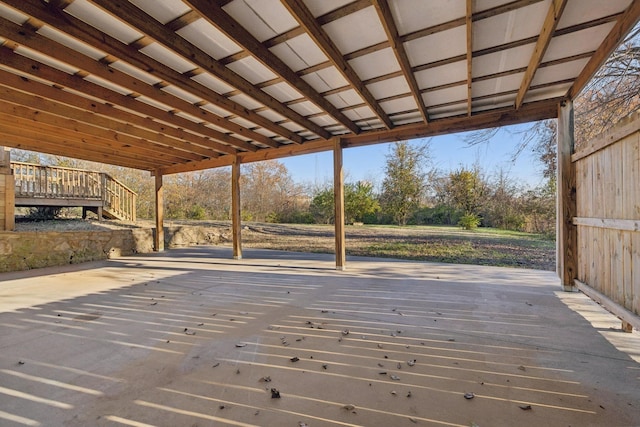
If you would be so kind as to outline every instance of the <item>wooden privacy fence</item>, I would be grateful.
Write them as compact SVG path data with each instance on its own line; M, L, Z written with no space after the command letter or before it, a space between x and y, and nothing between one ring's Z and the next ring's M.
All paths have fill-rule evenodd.
M577 226L578 249L577 282L578 287L622 318L628 329L632 325L639 329L640 301L640 111L619 124L612 130L591 141L572 156L576 169L577 213L573 223Z
M19 162L11 162L15 184L15 191L16 205L27 206L78 206L98 208L97 212L107 217L128 220L136 220L136 193L117 180L105 173L65 167L48 166Z

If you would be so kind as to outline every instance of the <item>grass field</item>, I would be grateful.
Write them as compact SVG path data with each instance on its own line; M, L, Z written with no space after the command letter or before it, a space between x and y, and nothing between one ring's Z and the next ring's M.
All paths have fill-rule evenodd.
M363 226L346 226L346 246L348 255L394 258L436 262L486 265L551 270L555 270L555 241L544 236L526 233L484 228L468 231L455 227L433 226L409 226L405 227L365 225ZM248 247L303 252L334 253L334 227L329 225L274 224L243 222L242 241L244 247ZM85 221L79 220L69 220L17 223L16 231L47 231L98 230L108 228L154 227L153 221L144 220L133 223L125 223L117 221ZM164 226L186 225L216 228L230 240L230 221L167 220Z
M410 227L374 226L346 226L346 246L348 255L384 257L437 262L487 265L538 269L545 270L555 270L555 241L544 236L526 233L481 228L473 231L468 231L455 227L418 226ZM246 223L243 232L243 246L249 247L307 252L334 253L333 226Z

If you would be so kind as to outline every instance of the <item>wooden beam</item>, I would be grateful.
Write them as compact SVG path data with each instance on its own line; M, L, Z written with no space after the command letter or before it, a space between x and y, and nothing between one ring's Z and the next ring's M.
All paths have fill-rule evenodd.
M304 138L233 101L192 79L193 75L198 74L195 69L183 74L146 55L141 55L135 44L127 45L105 33L104 33L71 15L55 9L48 4L37 0L7 0L6 3L40 21L101 50L114 57L125 61L164 80L168 83L202 98L207 101L245 119L250 121L294 142L302 143Z
M578 276L577 268L578 264L577 243L577 226L573 223L573 219L577 214L576 187L576 171L575 164L571 160L571 155L574 150L574 131L573 104L570 100L558 106L558 119L557 146L558 154L557 203L558 207L557 212L557 242L558 272L564 291L574 291L574 281Z
M384 124L389 129L393 128L394 126L389 117L363 83L355 71L347 61L345 61L341 53L314 17L302 0L283 0L283 3L293 16L330 60L347 81L351 84L353 88L364 100L367 105L373 110L376 115Z
M505 126L553 118L557 118L557 111L558 99L525 104L521 109L516 111L512 107L477 113L470 118L466 115L457 117L432 120L427 124L422 123L399 126L391 130L370 131L359 135L347 135L341 138L343 148L357 147L408 139L421 138L489 128L494 127L498 123ZM238 153L243 163L277 159L299 155L333 150L333 141L318 140L299 145L292 144L275 149L263 150L253 153ZM171 174L227 166L231 165L233 156L222 156L217 159L206 160L168 167L161 170L165 174Z
M156 172L155 177L155 216L156 232L154 238L154 249L156 252L160 252L164 251L164 207L163 174Z
M632 2L619 19L576 79L574 83L568 91L567 96L570 99L574 99L582 90L615 49L619 46L627 35L640 19L640 1L634 0Z
M94 142L99 146L141 156L141 158L146 158L160 162L179 163L190 160L202 160L201 156L182 155L175 150L165 147L154 146L144 140L115 132L107 128L98 127L44 111L13 104L8 102L0 102L0 116L4 118L11 116L16 118L15 127L22 124L31 123L31 130L39 130L45 133L49 131L50 127L44 128L42 125L60 128L62 134L74 135L79 139L85 138ZM64 114L63 109L59 114Z
M343 155L340 137L333 140L333 151L334 173L333 185L334 189L334 201L335 213L334 217L335 233L335 258L337 270L345 270L346 266L345 222L344 207L344 186Z
M214 139L208 142L208 146L218 151L234 155L238 150L219 142L232 143L230 136L169 112L136 100L129 96L123 95L115 91L108 89L84 79L81 75L71 75L39 62L14 53L11 49L0 47L0 54L4 64L12 67L32 76L46 80L64 87L90 94L108 103L114 104L147 117L151 117L169 123L174 126L189 130L201 135L205 135Z
M544 56L561 17L568 0L553 0L548 11L539 36L533 53L530 59L516 98L515 107L517 109L521 107L527 92L528 91L535 74Z
M323 138L328 139L331 135L321 127L292 110L286 107L265 92L259 89L242 77L218 62L206 53L163 25L131 3L114 0L93 0L97 5L117 19L136 28L141 32L171 50L199 66L236 88L275 111Z
M467 101L468 105L467 110L467 115L472 116L472 103L473 99L472 94L472 88L473 76L472 71L473 49L473 0L466 0L466 43L467 47L466 50L467 72Z
M86 149L80 148L67 140L55 138L49 135L25 136L17 132L6 133L0 129L0 145L4 145L9 147L38 152L75 158L102 163L143 170L152 170L156 165L132 160L116 154L109 154L93 149Z
M387 0L375 0L373 2L381 22L389 39L396 58L401 68L403 74L409 86L412 95L415 101L422 118L425 123L429 121L427 109L423 100L421 91L419 87L414 74L407 54L403 44L399 39L399 33L389 6Z
M232 235L233 255L233 259L242 259L241 226L241 207L240 190L241 162L239 156L234 156L232 167L231 181L232 217Z
M148 131L111 119L53 101L38 96L17 91L11 88L0 86L0 100L6 101L4 105L0 104L0 108L5 112L14 103L13 109L19 107L29 112L21 117L36 116L40 113L48 113L58 115L70 121L70 126L75 119L83 124L96 127L96 133L106 132L111 134L115 139L132 137L137 138L131 140L136 146L130 148L150 151L153 154L159 152L185 160L202 160L204 156L172 147L172 142L177 141L164 135ZM208 157L218 157L218 153L212 152ZM164 142L164 144L155 143L156 139Z
M207 0L184 0L188 5L198 12L205 19L250 53L255 58L292 86L296 88L309 100L323 110L353 133L358 134L361 130L335 106L322 96L278 57L274 54L243 27L239 24L221 8Z
M45 142L67 150L66 154L58 152L50 154L58 154L95 161L99 158L112 159L122 158L122 160L138 165L138 169L147 169L151 167L166 167L175 163L157 159L151 159L147 156L125 152L116 148L106 146L96 139L92 137L75 134L71 131L42 124L36 126L27 120L0 114L0 133L6 136L10 135L20 138L27 138L33 141L43 140L42 149L38 149L38 144L33 148L29 148L35 151L45 152ZM28 149L23 147L19 147L9 142L6 146Z
M263 135L252 131L179 98L154 85L149 84L112 67L102 61L96 61L92 59L43 36L25 27L14 24L6 19L0 18L0 36L37 51L54 52L65 63L130 90L135 93L135 97L142 95L178 110L171 113L175 114L180 111L189 114L198 119L217 126L270 147L276 147L280 144ZM256 151L258 147L232 136L228 136L227 142L236 147L249 151Z
M26 97L36 103L42 102L46 106L49 102L55 110L59 105L60 111L64 111L64 106L68 105L95 115L98 118L105 118L121 124L112 123L109 128L153 141L163 145L187 152L191 152L207 158L219 156L218 152L206 147L211 146L211 141L205 138L155 121L150 118L130 113L107 104L103 104L80 96L61 89L31 80L0 70L0 85L5 85L0 91L7 92L6 96L16 100L15 103L30 105L22 100ZM85 122L96 124L95 121L87 121ZM17 88L20 92L12 91Z

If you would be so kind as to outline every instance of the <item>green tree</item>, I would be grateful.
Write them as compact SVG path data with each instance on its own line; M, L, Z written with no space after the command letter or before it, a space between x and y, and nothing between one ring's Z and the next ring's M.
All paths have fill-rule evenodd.
M345 207L345 220L347 223L358 222L362 222L365 217L372 215L380 210L380 205L374 193L372 184L365 181L359 181L355 183L346 183L344 187ZM327 186L318 190L314 196L310 206L311 212L316 222L329 224L334 222L335 214L335 203L333 187Z
M371 183L364 181L359 181L355 183L350 183L345 185L345 219L347 223L358 222L363 222L364 218L374 214L380 210L380 206L373 191L373 186Z
M485 195L485 186L482 180L479 169L476 168L472 170L461 166L459 169L450 173L448 182L446 186L446 190L450 201L456 208L460 209L466 214L478 214Z
M411 145L406 141L393 143L386 157L385 177L382 184L381 205L383 212L391 216L396 224L403 226L412 214L419 206L425 189L426 167L430 164L431 160L429 145L425 143L418 145Z
M332 187L326 186L317 190L314 195L310 205L310 210L315 222L318 223L329 224L333 222L335 214L334 211L334 193Z

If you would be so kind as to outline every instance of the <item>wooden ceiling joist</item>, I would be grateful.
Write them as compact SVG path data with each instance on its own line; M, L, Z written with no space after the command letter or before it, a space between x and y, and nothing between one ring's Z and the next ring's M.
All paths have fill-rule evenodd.
M421 92L412 69L410 62L403 44L397 41L400 37L390 8L386 0L374 0L374 5L384 28L388 38L392 41L392 48L396 58L402 70L402 72L409 86L412 95L415 101L422 118L425 123L429 121L427 109L422 98Z
M568 93L569 98L573 98L578 95L601 66L640 19L640 1L634 0L625 11L595 52L574 82Z
M515 103L516 109L521 107L527 92L537 70L547 50L553 34L557 27L568 0L552 0L551 4L541 29L540 34L537 40L534 52L530 60L518 92Z
M87 154L92 152L99 156L108 156L112 158L119 157L127 161L131 164L137 164L140 169L151 170L161 166L167 167L172 162L160 161L136 154L128 152L124 153L120 150L104 146L97 140L90 138L83 138L65 131L58 128L43 126L36 128L32 128L26 124L22 127L17 126L22 121L11 118L0 117L0 133L18 138L27 138L35 142L30 148L20 147L13 143L8 143L7 146L38 151L38 144L58 144L63 146L59 153L61 156L65 149L69 153Z
M250 121L283 137L297 143L301 143L305 140L295 133L275 124L271 121L205 86L201 85L191 78L198 73L193 70L184 74L179 73L166 65L146 55L141 55L135 44L127 45L65 12L53 9L38 0L6 0L7 3L14 7L20 7L29 13L35 19L45 24L55 28L89 45L97 45L109 55L129 63L147 72L152 72L159 78L181 89L191 93L231 113Z
M294 111L285 107L281 103L240 76L218 62L203 51L175 33L169 30L146 13L129 2L121 2L113 0L94 0L94 2L118 20L132 26L157 42L191 60L193 63L219 78L277 112L295 122L299 123L312 132L323 138L329 138L330 134L321 127L310 121Z
M156 142L161 145L204 157L218 157L220 153L208 147L211 141L179 129L164 125L150 119L126 112L107 104L99 103L52 86L19 77L0 69L0 88L0 92L7 101L29 106L36 108L41 105L43 109L48 109L62 113L66 113L87 123L105 127L127 134ZM81 114L74 115L66 110L67 107L75 107Z
M254 132L233 123L168 93L155 86L150 85L110 66L103 62L96 61L58 43L39 35L35 31L31 31L23 26L19 26L0 18L0 36L13 41L20 45L28 47L34 50L40 48L50 52L56 52L64 57L69 65L133 91L148 98L171 107L218 126L271 147L276 147L279 145L263 135ZM256 151L254 146L231 136L225 141L234 147L249 151ZM6 41L5 46L10 45Z
M362 82L360 78L351 66L345 59L333 42L313 16L305 4L300 0L282 0L289 11L328 58L336 68L350 84L355 91L360 95L368 106L373 110L376 115L384 124L389 129L394 127L386 112L382 108L377 101Z
M166 173L173 173L231 164L233 158L245 162L334 149L333 138L340 136L344 148L556 117L559 102L573 99L640 18L640 0L590 1L587 9L580 0L496 0L489 2L466 0L407 2L395 0L355 0L347 2L314 2L295 0L250 3L243 0L177 0L169 2L122 0L0 0L0 137L9 146L43 150L47 152Z
M235 41L260 62L297 89L308 99L326 112L332 117L355 134L359 133L360 129L331 103L323 97L304 80L300 77L279 58L274 54L245 29L236 22L221 8L206 0L184 0L188 4L210 23Z
M229 154L234 154L238 151L230 146L216 141L231 143L231 137L216 130L206 127L153 106L136 100L132 98L86 80L79 75L71 75L17 54L8 48L0 47L0 53L3 57L4 63L26 74L66 87L92 94L106 102L138 113L145 116L154 118L214 139L208 142L209 147L221 152Z

